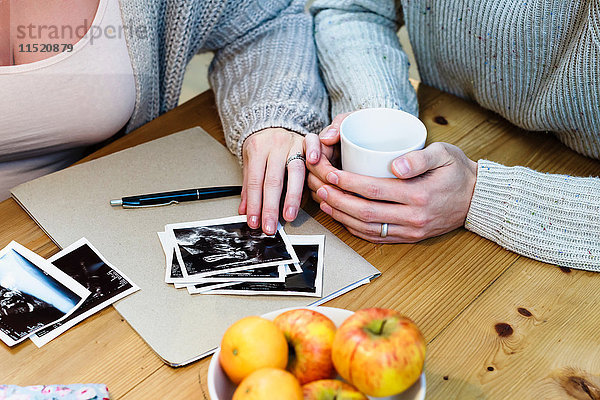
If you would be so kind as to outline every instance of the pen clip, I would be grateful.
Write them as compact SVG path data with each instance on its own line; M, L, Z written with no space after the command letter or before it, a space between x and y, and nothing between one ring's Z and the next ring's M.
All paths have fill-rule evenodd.
M166 206L174 204L179 204L179 202L174 200L169 201L171 202L166 203L150 205L142 205L138 206L125 204L124 203L122 207L128 209L148 208L150 208Z

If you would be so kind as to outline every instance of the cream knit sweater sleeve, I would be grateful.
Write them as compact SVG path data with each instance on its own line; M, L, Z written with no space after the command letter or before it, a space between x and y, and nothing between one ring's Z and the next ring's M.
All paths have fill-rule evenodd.
M419 114L416 94L408 79L409 61L401 47L397 35L397 10L393 0L316 0L311 10L315 17L315 39L317 43L319 60L325 83L331 99L332 116L362 108L383 107L401 109L415 115Z
M592 177L574 177L565 175L545 174L522 167L508 167L486 160L480 160L478 164L477 179L475 190L465 225L470 230L499 244L508 249L537 260L562 266L596 271L600 272L600 179Z
M207 42L207 48L215 49L216 53L209 72L209 80L214 92L229 149L241 159L243 142L249 135L265 128L280 127L302 134L319 132L328 121L328 98L319 73L314 39L312 18L305 9L305 0L269 0L251 1L229 0L220 19Z

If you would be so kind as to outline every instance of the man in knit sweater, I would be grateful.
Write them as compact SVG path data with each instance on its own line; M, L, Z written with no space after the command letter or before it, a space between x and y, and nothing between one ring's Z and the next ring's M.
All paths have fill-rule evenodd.
M398 4L391 0L317 0L313 6L317 47L323 76L331 97L333 115L370 107L399 108L417 115L417 98L408 80L408 61L397 40L396 31L401 10L408 29L423 82L463 98L473 100L524 129L552 132L567 146L589 157L600 159L600 0L567 2L552 0L517 1L513 0L405 0ZM333 146L339 139L339 124L346 114L341 114L321 135L322 148L315 134L306 138L309 171L308 184L321 209L345 225L353 234L374 242L415 242L463 226L520 254L546 262L577 268L600 271L600 179L544 174L521 167L506 167L487 160L471 161L455 146L444 143L433 143L423 150L410 153L395 160L391 166L398 180L369 178L338 170L329 163Z

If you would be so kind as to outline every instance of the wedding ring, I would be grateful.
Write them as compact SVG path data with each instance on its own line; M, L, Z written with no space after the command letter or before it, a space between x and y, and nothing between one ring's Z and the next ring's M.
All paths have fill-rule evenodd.
M382 223L381 228L380 237L385 238L387 236L388 232L388 224L386 223Z
M306 160L302 153L299 152L294 155L290 156L287 160L286 165L286 168L292 160L293 161L297 159L302 161L304 163Z

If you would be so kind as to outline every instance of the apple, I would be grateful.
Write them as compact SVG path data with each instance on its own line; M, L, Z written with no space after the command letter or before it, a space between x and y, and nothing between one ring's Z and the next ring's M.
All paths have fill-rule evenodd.
M301 385L317 380L335 377L335 372L331 357L332 345L336 330L335 324L327 317L315 311L307 309L297 309L285 312L276 317L273 322L281 329L288 343L289 350L287 368L299 381Z
M375 308L359 310L343 322L336 333L333 345L332 356L333 362L338 373L346 380L367 396L380 397L392 396L402 392L415 383L422 373L426 346L424 338L418 328L411 320L394 310Z
M311 382L302 387L304 400L367 400L367 397L365 396L354 387L342 381L329 379L325 379Z

